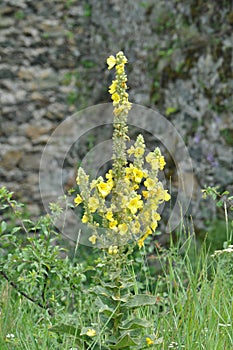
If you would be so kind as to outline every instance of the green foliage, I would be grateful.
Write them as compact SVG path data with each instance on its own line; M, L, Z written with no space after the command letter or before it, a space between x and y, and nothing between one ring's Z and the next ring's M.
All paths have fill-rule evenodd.
M73 91L69 92L69 93L67 97L67 103L70 105L72 105L76 103L78 99L79 95L77 91Z
M12 199L12 194L3 187L0 191L0 210L6 210L11 209L18 221L18 225L12 228L6 221L2 221L0 227L0 248L2 252L0 260L0 275L20 294L52 315L59 310L66 308L66 300L71 297L73 290L81 291L82 283L86 279L84 278L82 265L72 264L63 248L58 245L59 234L54 229L53 220L58 215L59 209L55 204L51 206L53 213L42 217L36 222L23 218L21 208L23 206ZM59 287L62 282L62 288Z
M84 4L84 16L86 17L90 17L92 13L92 8L90 4Z
M228 211L231 215L233 211L233 196L227 191L222 191L224 192L219 191L218 187L213 187L209 186L202 190L204 199L208 197L208 196L212 198L216 203L217 208L223 208L225 217L226 235L226 240L224 243L224 248L226 248L232 243L233 237L233 221L232 217L233 216L229 217Z
M25 14L24 11L20 10L19 10L15 12L14 15L15 19L19 20L23 20L25 18Z
M30 350L65 349L77 348L94 350L113 349L139 350L143 349L186 348L192 350L199 348L214 349L231 348L233 344L232 322L233 314L231 297L233 265L232 261L233 247L228 240L222 250L217 250L210 257L204 243L201 249L196 245L195 235L189 235L185 242L180 238L175 244L171 241L170 249L164 249L148 240L143 250L137 250L131 245L116 255L109 255L105 250L101 252L90 248L80 247L77 252L80 263L60 246L60 237L54 227L54 219L58 217L62 210L56 202L50 205L51 213L34 222L24 215L23 205L14 200L14 195L4 188L0 190L0 208L3 219L0 224L0 280L1 284L0 299L0 349ZM232 198L228 192L218 192L217 188L208 188L202 191L217 200L223 199L223 207L231 208ZM232 237L232 227L228 216L228 225L228 239ZM147 259L147 252L155 259Z

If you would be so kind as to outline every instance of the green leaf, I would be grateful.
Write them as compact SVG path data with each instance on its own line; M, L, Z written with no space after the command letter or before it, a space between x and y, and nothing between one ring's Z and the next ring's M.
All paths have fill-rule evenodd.
M21 230L21 227L17 226L18 227L14 227L11 232L13 234L14 234L20 230Z
M172 114L177 112L178 110L178 108L176 107L167 107L165 112L166 116L170 116Z
M74 336L79 336L81 332L81 330L74 326L65 324L58 324L60 325L52 326L53 327L49 328L49 331L54 332L60 334L68 334Z
M224 196L222 195L228 195L229 193L229 191L225 191L220 195Z
M5 221L2 221L0 228L0 234L6 231L7 225Z
M140 328L146 328L151 326L150 322L145 319L141 319L135 318L135 319L125 322L123 326L118 328L121 328L119 329L130 330Z
M117 343L114 345L109 345L110 349L121 349L126 347L133 346L137 345L138 343L134 341L134 339L130 337L131 336L127 333L128 334L124 334L121 338L119 338Z
M79 347L83 346L83 341L82 341L80 333L81 333L81 329L71 325L65 324L60 324L49 328L50 333L51 332L53 332L59 334L57 335L66 334L74 337L74 341L76 345L81 346Z
M139 306L153 305L155 304L157 299L155 298L157 297L145 294L140 294L132 296L126 304L124 304L124 307L128 308L141 307Z
M124 303L128 301L129 297L129 295L126 295L119 297L113 295L111 298L115 301L120 301L124 302Z
M215 193L211 192L210 194L213 200L216 200L217 196Z
M222 207L223 205L223 201L221 200L219 200L216 204L217 207Z
M114 308L111 307L104 303L103 302L98 296L95 302L95 304L99 310L100 314L101 313L103 312L108 314L109 315L113 313L114 312Z

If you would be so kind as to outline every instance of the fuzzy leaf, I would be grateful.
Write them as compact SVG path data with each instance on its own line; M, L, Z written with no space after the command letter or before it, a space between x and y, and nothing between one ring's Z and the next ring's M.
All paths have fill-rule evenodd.
M132 296L126 304L124 304L124 307L131 308L143 306L149 305L153 305L155 304L157 299L155 296L144 294L137 294L139 295Z
M119 338L117 343L114 345L109 345L110 349L120 349L125 348L130 346L134 346L137 345L137 342L134 341L134 339L132 339L128 333L126 334L125 334L120 338Z
M222 207L223 205L223 201L221 200L217 202L216 205L218 207Z
M74 326L65 324L61 324L54 326L50 328L49 327L49 331L51 331L60 334L68 334L76 337L80 335L81 331L81 330Z
M140 328L143 328L150 327L151 323L144 319L140 319L136 318L135 319L128 321L121 327L119 327L120 329L129 330Z
M5 221L2 221L1 225L0 226L0 233L4 233L7 227L7 225Z

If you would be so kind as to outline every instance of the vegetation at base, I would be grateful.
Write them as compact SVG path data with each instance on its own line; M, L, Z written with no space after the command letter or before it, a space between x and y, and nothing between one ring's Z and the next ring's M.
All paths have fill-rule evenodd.
M143 249L129 252L125 266L120 274L125 280L125 285L121 286L124 291L119 301L114 293L114 287L110 285L109 256L105 254L105 261L100 250L81 246L76 251L75 256L59 246L62 239L53 227L53 220L58 214L58 206L52 205L55 211L35 222L23 217L22 205L13 200L13 194L2 188L0 192L2 216L6 219L1 221L0 300L0 346L1 350L73 349L194 349L230 349L233 344L232 274L233 270L232 256L233 252L232 239L233 228L231 207L227 208L228 214L225 229L225 243L222 249L210 255L205 241L200 245L194 233L186 232L182 225L174 242L171 237L170 247L166 249L151 239L146 242ZM106 343L108 335L117 319L120 323L120 340L116 343ZM9 219L9 210L13 212L18 225ZM231 203L231 196L225 193L225 203ZM122 315L117 314L119 307L124 313L124 320L121 320ZM133 340L139 336L141 340L140 345Z

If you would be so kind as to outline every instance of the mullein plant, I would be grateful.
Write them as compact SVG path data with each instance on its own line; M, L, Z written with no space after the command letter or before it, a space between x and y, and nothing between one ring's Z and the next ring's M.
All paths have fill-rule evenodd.
M139 248L142 248L147 237L155 232L159 221L162 218L158 212L159 205L166 201L170 201L170 196L167 190L165 190L162 183L158 178L158 172L163 170L166 163L158 147L152 152L146 154L146 148L143 136L140 133L131 148L126 146L130 140L128 134L127 117L132 105L128 100L127 85L127 76L125 73L125 66L127 59L123 52L119 51L115 56L110 56L107 60L109 70L115 68L116 71L115 78L109 88L114 108L113 112L114 116L112 167L105 175L105 179L101 176L91 181L81 166L78 170L77 181L80 191L74 200L76 206L83 204L84 209L84 213L82 217L82 222L88 225L92 233L89 239L93 246L106 247L109 254L117 254L123 246L131 241L137 242Z
M144 349L160 342L155 333L153 320L141 319L142 308L156 304L156 296L136 293L138 290L133 272L133 263L132 256L135 246L142 248L147 237L156 232L157 225L161 217L158 211L159 205L170 200L170 195L158 178L158 173L163 170L166 163L158 147L152 152L147 152L143 136L139 135L134 143L130 143L128 134L127 117L132 105L128 100L127 85L127 77L125 73L125 66L127 59L122 52L118 52L115 57L111 56L107 59L108 69L116 69L115 78L109 88L114 108L113 112L114 116L112 167L105 175L91 181L83 168L79 167L77 177L77 183L79 187L79 193L74 200L76 206L83 205L82 222L88 226L90 244L103 249L103 253L96 262L94 281L92 287L88 290L94 299L93 304L96 308L97 316L95 322L83 329L80 335L88 336L90 340L88 349Z

